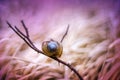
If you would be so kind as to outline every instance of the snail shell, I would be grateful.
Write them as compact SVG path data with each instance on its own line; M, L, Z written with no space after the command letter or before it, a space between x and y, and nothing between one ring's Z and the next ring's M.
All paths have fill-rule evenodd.
M56 41L51 39L50 41L44 41L42 44L42 49L45 55L49 56L50 57L60 57L63 51L63 47L62 47L61 43L59 43Z

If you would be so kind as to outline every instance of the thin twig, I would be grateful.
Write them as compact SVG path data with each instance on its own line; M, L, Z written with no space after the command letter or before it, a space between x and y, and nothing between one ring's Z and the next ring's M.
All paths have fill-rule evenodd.
M62 43L62 42L67 34L69 29L69 25L68 25L65 33L62 38L60 42Z
M26 35L19 30L16 26L14 27L12 27L10 23L7 21L8 26L21 38L27 43L27 45L37 52L40 53L41 53L46 56L44 53L35 46L29 37L29 33L27 28L24 23L23 20L21 22L25 30L26 34ZM64 61L61 60L56 57L52 57L48 56L48 57L53 59L57 61L58 62L62 63L62 64L67 66L68 67L77 75L80 80L84 80L83 79L79 73L69 64L64 62ZM62 42L66 35L67 35L69 27L69 24L66 31L66 32L62 38L61 41Z
M80 80L83 80L82 76L76 71L77 70L73 68L70 64L66 63L63 61L55 57L53 57L51 58L65 65L71 69L78 77Z
M21 38L27 43L29 47L30 47L37 52L40 53L45 54L43 52L36 48L32 42L29 38L30 37L25 36L15 25L15 28L11 26L11 25L7 20L7 23L12 30Z
M22 19L21 22L25 30L27 37L29 37L29 33L27 28Z

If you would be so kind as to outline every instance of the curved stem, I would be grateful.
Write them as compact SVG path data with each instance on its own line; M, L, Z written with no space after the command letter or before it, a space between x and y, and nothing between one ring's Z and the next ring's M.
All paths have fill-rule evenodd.
M50 57L53 59L65 65L69 68L77 75L80 80L83 80L82 76L73 68L70 64L66 63L63 61L55 57Z

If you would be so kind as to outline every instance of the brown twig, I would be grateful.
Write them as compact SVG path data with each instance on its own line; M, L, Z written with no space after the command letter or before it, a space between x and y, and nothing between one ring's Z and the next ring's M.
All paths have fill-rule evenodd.
M65 33L62 38L60 42L62 43L63 40L67 34L69 29L69 24L68 26Z
M27 27L25 25L23 19L21 22L25 30L26 34L26 35L19 30L16 26L14 27L12 27L10 23L7 21L8 26L21 38L27 43L27 45L37 52L39 53L43 53L41 54L46 55L34 45L29 36L29 33ZM69 64L61 60L56 57L52 57L48 56L48 57L53 59L60 63L64 64L65 65L71 69L78 77L80 80L84 80L83 79L79 73ZM66 32L62 38L61 41L62 42L64 38L67 34L68 33L69 25L68 26Z

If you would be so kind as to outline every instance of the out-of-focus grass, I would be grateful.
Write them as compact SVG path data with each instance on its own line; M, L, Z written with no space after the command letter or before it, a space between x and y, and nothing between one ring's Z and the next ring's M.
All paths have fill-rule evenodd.
M69 23L70 27L68 34L62 43L64 48L63 54L60 59L70 64L82 75L85 80L96 80L101 79L106 80L110 79L113 80L120 79L119 77L120 69L119 71L120 65L120 61L119 56L120 58L119 46L120 42L119 37L120 18L119 11L119 7L116 5L119 5L119 1L115 2L111 0L109 2L105 1L106 2L100 1L96 1L92 3L90 2L78 0L70 0L66 1L58 0L51 1L47 0L40 0L42 1L36 0L35 2L27 0L23 1L14 0L10 2L6 0L6 1L1 2L0 7L1 14L0 15L0 71L0 80L72 80L77 80L77 77L68 68L61 64L60 65L55 61L41 54L39 54L34 51L27 46L11 29L6 26L8 26L5 21L8 20L13 26L15 25L24 32L21 23L20 25L20 20L23 19L30 33L30 36L36 46L41 50L41 44L44 40L48 40L51 38L60 41Z

